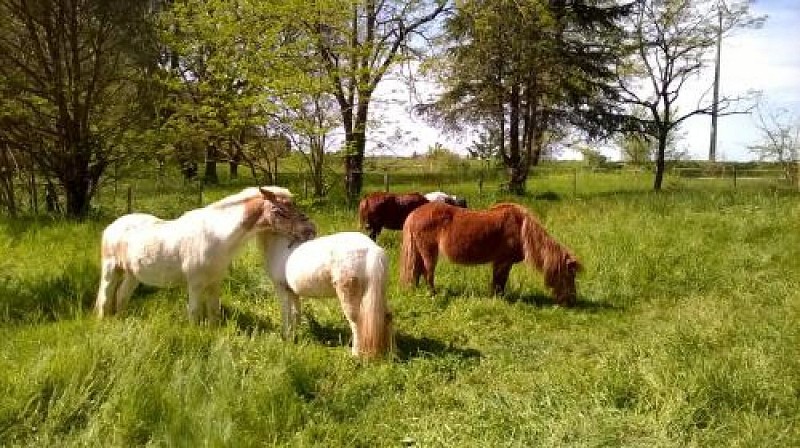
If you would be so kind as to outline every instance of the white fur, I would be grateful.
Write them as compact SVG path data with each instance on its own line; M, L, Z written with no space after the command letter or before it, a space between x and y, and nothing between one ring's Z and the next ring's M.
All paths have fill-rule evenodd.
M445 200L449 198L456 201L457 197L455 196L449 195L445 193L440 191L435 192L431 192L424 195L427 200L431 202L445 202Z
M300 317L300 297L314 298L337 297L353 333L352 353L358 356L360 348L359 316L365 317L365 313L381 313L381 323L388 311L384 297L387 277L387 260L385 252L367 236L357 232L344 232L317 238L292 247L287 238L275 238L271 240L259 239L264 256L266 273L272 280L281 303L283 335L287 338L292 338Z
M188 311L193 319L200 320L204 314L212 322L218 321L220 310L219 301L221 282L234 255L243 244L258 231L271 236L261 228L244 228L243 221L247 199L261 198L262 192L253 186L205 207L190 211L175 220L163 220L151 215L138 213L122 216L107 227L102 236L103 251L101 280L96 303L96 309L100 317L124 309L131 294L139 283L160 287L165 287L186 284L189 296ZM264 188L287 199L291 197L289 191L278 187Z

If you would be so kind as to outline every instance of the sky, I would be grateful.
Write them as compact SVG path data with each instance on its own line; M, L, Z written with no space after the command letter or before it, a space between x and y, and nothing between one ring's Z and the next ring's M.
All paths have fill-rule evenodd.
M762 28L740 30L723 40L720 91L721 96L737 96L752 90L759 91L766 108L773 110L785 107L800 121L800 0L757 0L750 9L755 16L766 15L767 19ZM381 82L373 97L382 99L372 109L371 118L382 125L370 128L371 140L368 146L368 153L375 154L381 153L405 156L415 153L425 153L429 147L439 143L452 150L465 154L475 135L449 136L428 125L410 110L420 99L420 91L429 97L437 90L435 85L418 81L416 94L409 91L404 82L394 76ZM750 115L732 115L718 118L717 161L738 161L753 160L757 156L748 148L761 140L755 117ZM685 136L678 145L686 150L690 159L707 159L710 139L710 116L696 116L687 119L681 129ZM708 91L713 81L713 62L681 95L685 105L678 109L687 109L696 103L699 96ZM603 152L612 159L619 159L619 151L604 147ZM573 160L581 157L575 152L567 150L560 157Z

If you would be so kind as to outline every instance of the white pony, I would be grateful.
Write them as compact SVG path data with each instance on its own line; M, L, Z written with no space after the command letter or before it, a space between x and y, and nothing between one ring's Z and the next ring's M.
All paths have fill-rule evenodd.
M293 205L291 193L287 189L272 186L267 187L251 187L202 208L190 211L175 220L163 220L151 215L138 213L121 216L103 231L101 251L102 271L96 306L99 317L123 311L132 293L139 283L162 287L187 284L189 297L188 314L197 322L205 316L211 324L219 320L221 283L234 254L256 233L266 240L279 235L304 241L315 236L315 228L312 222Z
M393 345L391 318L385 295L388 263L384 250L366 236L357 232L344 232L321 237L295 245L287 238L271 238L259 236L257 240L264 256L266 273L272 280L281 303L283 336L291 339L300 318L300 297L316 298L337 296L353 333L352 355L370 358L379 356L391 350Z
M454 195L449 195L445 193L440 191L431 192L424 195L427 200L431 202L443 202L448 204L466 208L467 204L465 199Z

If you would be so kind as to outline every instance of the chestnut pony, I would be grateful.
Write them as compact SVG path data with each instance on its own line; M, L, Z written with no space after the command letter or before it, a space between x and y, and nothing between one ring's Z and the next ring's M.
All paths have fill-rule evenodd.
M575 277L580 268L580 263L570 251L552 238L532 213L518 204L508 203L497 204L487 210L472 211L433 201L416 209L408 217L403 228L401 282L405 284L418 283L420 276L424 275L431 292L435 294L434 272L438 256L441 251L452 262L460 264L493 264L492 284L494 293L503 293L512 265L524 261L544 274L545 284L554 291L556 304L567 306L573 305L576 299Z
M149 214L137 213L124 215L113 222L103 231L101 256L102 272L96 303L96 313L101 317L123 311L130 297L139 283L160 287L186 285L188 290L188 313L193 320L200 321L204 316L211 323L216 323L220 316L220 289L227 269L237 251L254 236L260 235L262 239L283 236L292 240L304 241L314 237L316 230L314 224L292 203L292 194L284 188L273 186L247 188L236 194L224 198L205 207L192 210L173 220L163 220Z
M417 192L404 194L381 192L376 192L366 195L359 203L359 217L362 228L368 231L371 239L375 241L383 228L394 230L401 230L408 215L419 206L432 202L443 202L459 206L466 207L466 200L440 192L434 192L423 195Z

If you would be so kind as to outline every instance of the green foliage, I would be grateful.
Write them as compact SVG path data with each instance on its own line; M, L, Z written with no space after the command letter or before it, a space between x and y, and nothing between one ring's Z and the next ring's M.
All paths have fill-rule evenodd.
M598 150L590 147L586 145L580 145L578 148L583 157L584 162L588 165L592 167L598 167L604 165L607 161L607 157Z
M90 315L99 275L99 234L111 218L80 223L48 220L0 220L0 426L0 441L7 446L165 445L244 446L388 446L406 444L427 446L794 446L800 443L798 380L800 339L796 327L800 312L796 272L800 271L797 192L703 187L648 193L648 178L635 173L579 174L580 196L572 198L573 167L537 167L528 189L550 195L520 199L558 240L571 247L585 266L578 279L580 305L570 310L554 307L539 275L520 265L513 269L506 298L487 296L491 269L440 262L437 270L438 296L398 287L397 277L400 233L385 231L378 240L390 256L389 301L394 313L398 351L395 359L367 364L351 359L348 352L349 330L336 300L304 300L304 318L296 343L279 340L280 310L252 245L236 258L222 289L226 319L219 329L193 325L185 317L186 292L182 289L139 288L127 316L98 321ZM322 234L357 229L354 212L336 199L306 208ZM187 198L152 193L138 207L171 218L192 207ZM494 187L479 195L473 179L447 185L447 191L467 198L476 209L507 198ZM432 187L433 177L416 175L416 183L392 184L397 191ZM239 187L208 188L206 201L221 197ZM412 160L398 171L416 170ZM380 178L368 187L381 190Z

